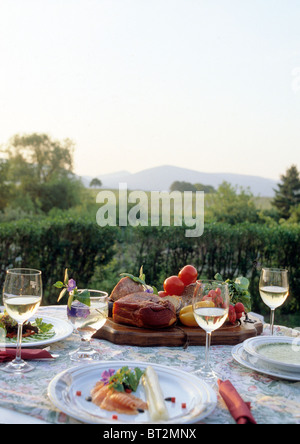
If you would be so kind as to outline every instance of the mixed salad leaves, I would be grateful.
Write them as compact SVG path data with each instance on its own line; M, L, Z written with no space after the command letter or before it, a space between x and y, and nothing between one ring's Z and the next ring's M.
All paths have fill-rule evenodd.
M40 340L41 336L50 333L50 334L54 333L52 324L44 322L42 318L36 318L31 322L24 322L23 327L22 334L23 338L33 337L38 335ZM4 313L0 314L0 329L1 337L7 339L16 339L17 335L18 326L17 322L8 315L5 310Z
M141 378L144 373L141 369L137 367L132 370L127 366L121 368L116 372L111 369L102 373L102 379L101 379L104 383L109 385L109 388L113 388L117 391L122 392L131 392L131 391L135 392L137 389Z

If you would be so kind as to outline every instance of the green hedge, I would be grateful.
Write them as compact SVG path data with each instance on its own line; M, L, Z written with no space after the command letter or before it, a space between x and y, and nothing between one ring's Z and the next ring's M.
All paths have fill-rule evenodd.
M58 295L56 289L52 286L54 282L62 279L65 267L69 268L71 276L75 278L79 287L86 287L94 273L97 266L103 266L111 260L114 254L114 248L116 236L116 229L112 227L101 228L93 221L81 218L75 219L44 219L32 221L23 220L15 223L0 224L0 284L2 289L6 267L17 267L36 268L41 270L43 274L44 297L43 304L55 303Z
M263 305L259 297L258 284L261 266L288 267L290 274L291 297L283 310L296 311L300 309L300 225L278 225L270 228L266 225L245 223L233 226L221 223L206 224L203 235L198 238L185 238L185 227L128 227L124 228L112 227L100 228L94 220L79 218L63 218L0 224L0 284L2 288L6 268L22 266L42 269L45 293L44 304L56 302L57 292L51 285L61 277L65 267L70 268L70 275L76 279L79 286L86 286L90 283L100 285L104 281L108 291L118 279L121 272L137 273L143 264L147 282L161 289L165 278L170 275L177 274L180 268L188 263L194 264L202 277L213 278L217 271L227 278L243 275L251 279L251 292L253 299L253 309L261 311Z
M251 281L251 293L253 297L253 309L260 309L262 304L259 296L258 287L261 266L288 268L290 273L291 295L285 309L295 311L300 308L300 226L281 226L269 227L265 225L245 223L233 226L221 223L205 224L204 234L198 238L186 238L184 227L139 227L131 230L130 242L135 247L134 269L138 270L139 265L143 264L147 279L161 288L166 276L177 274L179 269L189 262L198 268L200 276L211 279L218 271L223 277L232 278L241 275L247 276Z

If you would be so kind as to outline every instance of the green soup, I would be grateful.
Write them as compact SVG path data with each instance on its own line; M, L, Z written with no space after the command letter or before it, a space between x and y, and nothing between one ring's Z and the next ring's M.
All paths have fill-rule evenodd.
M278 361L283 363L300 365L300 347L296 345L285 343L276 343L272 344L266 344L258 347L257 352L261 355L269 359Z

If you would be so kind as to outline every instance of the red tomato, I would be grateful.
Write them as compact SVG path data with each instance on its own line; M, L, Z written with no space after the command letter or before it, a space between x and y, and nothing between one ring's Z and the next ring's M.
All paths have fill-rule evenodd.
M159 291L158 294L158 296L163 297L168 296L168 294L164 291Z
M217 295L216 291L214 290L210 290L208 294L209 297L213 299L215 299Z
M185 285L188 285L196 282L198 274L198 273L195 267L191 265L185 265L180 271L178 275L178 276L182 281Z
M177 276L169 276L164 282L164 291L169 295L175 295L179 296L183 293L185 286L182 280Z
M221 288L219 287L218 286L215 290L215 291L218 296L222 296L221 295L222 291L221 293Z

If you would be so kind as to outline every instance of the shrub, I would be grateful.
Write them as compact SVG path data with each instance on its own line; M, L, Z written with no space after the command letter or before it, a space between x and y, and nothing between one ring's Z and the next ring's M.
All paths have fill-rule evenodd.
M133 270L131 272L138 270L140 265L144 265L147 281L161 288L166 277L173 274L177 274L181 267L188 263L192 264L199 270L199 276L212 279L217 272L228 279L242 275L248 277L251 282L250 290L253 298L253 309L259 309L262 303L259 295L258 286L261 266L289 268L291 295L285 309L295 311L300 308L300 227L295 225L275 226L269 227L265 225L247 223L232 225L221 223L205 224L204 234L198 238L185 238L185 227L141 227L131 228L132 232L131 245L135 245L132 251Z
M11 267L37 268L43 272L44 304L51 304L55 303L58 295L52 284L58 280L62 279L65 267L70 268L70 275L76 279L79 287L86 287L94 273L97 266L103 266L111 260L114 254L114 244L116 237L116 229L112 227L101 228L93 221L84 218L72 219L52 219L48 218L39 220L34 223L28 220L22 220L15 223L5 223L0 225L0 283L2 289L6 268Z

